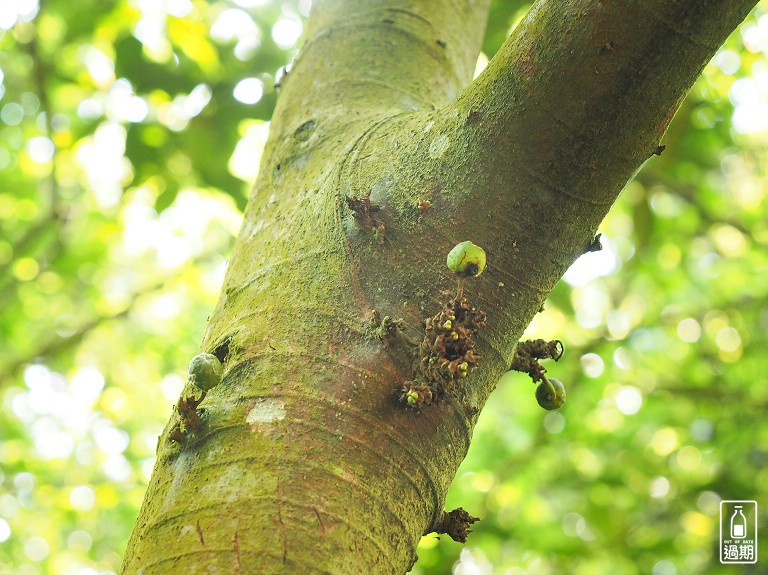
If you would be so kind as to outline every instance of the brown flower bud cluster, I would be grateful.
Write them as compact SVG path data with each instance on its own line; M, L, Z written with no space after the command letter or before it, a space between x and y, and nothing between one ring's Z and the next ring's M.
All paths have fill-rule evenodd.
M479 362L480 356L475 353L473 337L477 330L485 327L486 313L471 306L466 297L460 300L447 303L440 312L425 322L425 336L421 345L421 360L420 369L427 381L451 383L466 376Z
M418 383L413 381L409 381L401 388L401 393L399 398L401 402L411 407L417 407L421 405L428 405L432 403L434 396L432 388L428 385Z

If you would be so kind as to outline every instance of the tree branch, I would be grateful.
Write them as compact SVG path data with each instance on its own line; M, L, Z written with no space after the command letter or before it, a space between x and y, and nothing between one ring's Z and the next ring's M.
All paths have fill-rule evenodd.
M0 367L0 386L14 377L17 370L26 364L31 363L39 358L48 358L65 351L80 343L90 332L108 321L120 319L132 311L137 301L142 297L167 288L179 276L171 276L163 279L134 292L122 310L109 315L96 316L84 322L68 336L55 336L42 343L35 349L23 355L19 355ZM203 254L194 260L191 265L200 264L208 254Z
M654 152L671 119L700 72L727 37L757 3L753 0L683 2L664 0L625 1L581 0L562 2L539 1L521 25L493 59L485 71L461 96L459 108L478 106L478 112L487 120L479 134L482 142L481 150L511 159L523 158L527 173L553 190L549 204L555 209L563 196L588 205L609 206L628 179ZM499 176L521 168L522 160L488 167ZM550 174L552 166L558 166L555 179Z
M34 361L39 358L51 357L77 345L95 328L110 320L118 319L130 312L134 303L140 294L135 294L128 306L119 312L108 316L99 316L85 322L70 335L53 337L41 345L32 352L16 358L0 368L0 384L13 378L19 368Z
M302 49L289 74L281 84L284 90L272 121L281 124L285 102L296 103L312 117L322 116L327 122L344 125L362 116L431 108L451 101L471 79L483 37L490 0L479 0L471 3L442 0L383 1L379 0L319 0L313 6ZM299 118L291 117L284 120L294 122Z
M37 17L35 21L35 32L25 45L32 64L32 82L40 102L40 108L45 117L43 135L50 139L53 145L53 152L51 158L51 168L41 188L45 187L48 205L46 213L42 216L18 238L13 242L14 258L4 266L0 267L0 302L4 301L9 293L13 291L19 281L10 272L13 262L35 247L45 235L49 228L53 228L56 234L65 219L60 212L60 187L56 177L59 154L59 150L53 138L52 119L54 112L49 98L46 77L48 73L47 61L42 56L39 46L39 29L40 15L45 5L41 0ZM53 263L48 260L47 265Z

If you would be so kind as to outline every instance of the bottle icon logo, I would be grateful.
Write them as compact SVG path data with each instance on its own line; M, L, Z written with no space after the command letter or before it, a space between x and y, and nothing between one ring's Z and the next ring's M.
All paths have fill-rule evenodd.
M753 500L721 500L720 505L720 563L725 564L753 564L757 562L758 546L757 515L758 515L757 502Z
M730 521L730 530L731 538L738 539L746 538L747 532L747 523L746 518L743 513L741 504L734 507L734 511Z

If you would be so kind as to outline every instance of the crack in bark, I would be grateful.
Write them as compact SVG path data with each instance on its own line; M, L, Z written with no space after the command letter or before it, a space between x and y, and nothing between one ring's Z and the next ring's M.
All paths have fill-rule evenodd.
M196 529L200 543L200 544L204 546L205 542L203 532L199 520L197 520L196 523Z
M434 24L429 20L423 16L411 10L405 8L393 7L388 7L384 9L389 12L396 13L404 14L410 16L427 24L432 28L434 28Z
M316 508L312 507L314 512L321 530L322 535L326 535L326 529L319 512Z
M236 573L239 573L242 569L238 531L236 528L235 531L232 542L233 546L234 556L234 569Z

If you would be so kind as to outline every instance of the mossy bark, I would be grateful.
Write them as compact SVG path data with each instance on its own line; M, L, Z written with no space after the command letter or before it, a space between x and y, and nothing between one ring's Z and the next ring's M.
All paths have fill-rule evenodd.
M212 316L201 348L225 359L222 383L207 393L201 425L176 441L169 438L180 418L174 414L159 441L157 465L124 559L122 573L251 573L404 574L414 562L419 536L441 525L445 493L468 448L477 414L511 361L518 338L564 271L589 245L600 222L625 183L654 151L679 103L710 57L756 1L590 0L539 1L480 77L470 83L490 1L460 2L445 0L316 0L301 54L284 82L259 174L229 266L219 304ZM424 319L439 311L455 289L455 279L444 264L451 246L468 238L486 249L489 261L485 274L466 283L465 296L488 314L487 328L477 335L482 364L440 402L415 412L398 401L400 387L414 376ZM373 309L382 317L402 318L403 334L381 341L369 327ZM375 226L362 224L345 199L367 196L377 210Z

